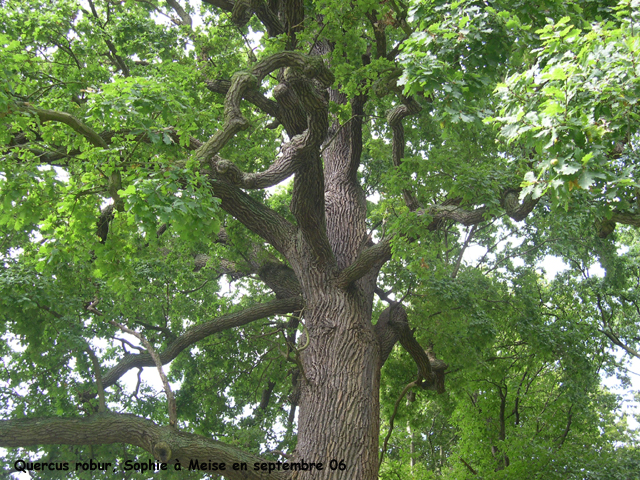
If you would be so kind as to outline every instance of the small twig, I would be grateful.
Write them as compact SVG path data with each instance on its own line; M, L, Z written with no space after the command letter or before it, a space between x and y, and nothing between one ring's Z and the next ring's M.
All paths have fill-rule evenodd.
M198 287L195 288L190 290L178 290L179 293L184 294L188 294L193 293L201 289L208 284L210 280L206 280L205 282ZM219 279L222 275L219 275L215 280Z
M137 378L137 382L136 387L134 392L129 398L135 397L138 398L137 395L138 395L141 384L141 380L142 368L138 368Z
M311 55L312 52L315 46L320 35L324 29L326 27L327 23L324 23L316 35L311 43L310 49L307 55Z
M400 403L408 391L415 386L419 385L419 379L406 385L397 400L395 404L393 413L390 419L390 423L389 430L384 440L378 467L378 472L381 467L384 457L384 452L386 451L388 443L394 427L394 422Z
M103 386L101 370L99 361L97 357L89 345L87 345L86 351L90 358L92 363L97 386L99 403L98 408L98 412L102 413L106 411L105 395Z
M462 247L450 278L454 279L456 278L460 268L462 259L465 252L477 228L477 224L474 224L471 228Z
M477 475L477 471L476 471L462 458L460 458L460 460L467 468L473 475Z
M99 303L101 299L94 299L94 300L88 303L85 307L86 310L99 316L103 316L103 313L99 311L96 307L98 303Z
M161 359L151 345L143 335L113 320L108 322L125 332L131 334L138 338L147 350L154 362L161 378L167 397L168 405L169 423L171 427L176 428L177 424L177 410L175 398L172 391L167 378L163 370Z
M391 305L395 304L396 302L389 298L389 294L394 292L391 290L387 292L386 292L379 287L376 286L374 290L376 294L380 299L385 301Z
M122 343L123 351L124 349L125 354L129 354L124 346L125 344L130 346L132 348L137 350L142 353L143 351L144 353L144 348L134 345L130 342L128 340L117 337L114 337L114 340L119 341Z

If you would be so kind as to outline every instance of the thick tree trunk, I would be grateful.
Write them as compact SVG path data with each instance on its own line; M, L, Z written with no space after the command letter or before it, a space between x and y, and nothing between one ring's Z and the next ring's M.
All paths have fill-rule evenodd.
M312 471L301 474L297 478L306 480L317 479L343 479L350 478L368 480L377 478L378 461L379 411L379 349L363 295L354 288L348 291L327 287L313 304L308 306L307 320L310 334L309 347L301 353L304 372L298 427L297 458L310 462L317 461L324 463L324 472ZM331 471L331 467L339 466L342 460L347 469Z
M356 173L360 160L362 139L361 117L357 116L347 125L341 126L335 121L327 138L331 138L332 131L337 133L324 152L324 189L326 232L335 263L328 267L318 266L316 259L306 258L295 270L301 282L305 304L304 316L310 336L309 345L301 354L303 370L296 457L307 462L323 462L324 471L301 472L296 478L305 480L320 479L350 479L373 480L377 478L378 466L380 360L380 349L376 334L371 323L372 302L377 268L356 282L346 287L336 285L337 273L352 264L366 246L366 203ZM340 103L346 103L344 96L331 89L329 98ZM361 113L362 102L358 100L352 107L356 115Z

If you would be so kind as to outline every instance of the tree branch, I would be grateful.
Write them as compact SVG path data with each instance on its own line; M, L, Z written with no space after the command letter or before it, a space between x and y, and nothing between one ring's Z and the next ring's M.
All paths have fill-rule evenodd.
M236 1L232 0L202 0L204 4L205 3L216 7L228 12L231 12Z
M337 281L337 285L341 288L345 288L368 273L376 264L382 263L390 258L391 254L390 238L385 238L375 245L361 252L354 262L339 273Z
M422 210L418 211L418 215L428 215L433 217L435 222L443 219L452 220L466 226L470 226L480 223L485 220L485 216L487 212L487 208L483 206L472 210L468 210L458 205L456 201L451 204L434 205ZM528 196L521 202L518 199L519 193L519 189L507 189L502 193L500 202L506 214L515 221L521 221L531 212L539 200Z
M177 13L181 20L184 25L192 26L192 20L190 16L182 7L176 0L166 0L167 4Z
M382 448L379 461L378 470L379 470L383 462L384 458L384 454L387 448L388 442L392 433L394 426L394 421L397 414L400 403L408 391L412 388L418 385L418 381L414 381L406 385L397 399L395 403L393 412L390 419L389 431L385 437Z
M279 119L280 112L276 102L267 98L258 91L257 88L253 90L247 90L244 96L244 98L265 113L275 118ZM226 95L231 86L231 81L224 79L217 79L215 80L206 80L205 85L210 91L221 94Z
M217 173L217 177L227 181L233 185L245 189L264 189L278 184L293 175L301 163L302 158L295 149L287 148L288 143L284 148L284 153L279 157L263 172L250 173L246 173L242 171L231 161L215 156L210 163L212 167Z
M225 478L232 480L287 479L289 472L277 472L255 471L252 467L255 462L266 462L262 458L248 453L233 446L197 435L178 431L170 427L160 426L151 421L134 415L110 413L102 413L84 418L45 418L0 420L0 447L7 448L27 447L52 444L61 445L95 445L125 443L143 448L160 462L171 463L179 462L185 471L192 460L222 462L226 463ZM244 462L250 467L244 471L234 471L231 466L236 463Z
M402 164L402 160L404 156L405 148L404 127L402 122L405 117L417 114L421 111L421 107L414 99L402 96L402 104L395 107L387 112L387 121L393 132L392 147L392 160L395 167L398 167ZM419 203L413 194L408 189L403 189L403 196L406 206L413 212L419 208Z
M238 188L224 181L213 178L210 183L216 196L222 199L221 207L236 218L250 230L263 238L286 257L288 255L292 240L296 234L296 227L278 213L252 198ZM204 172L210 177L216 177L210 170Z
M170 343L159 355L162 364L168 363L184 350L197 342L209 336L227 329L241 326L272 315L290 313L300 310L303 305L301 297L292 297L287 299L277 300L266 303L249 307L239 312L231 313L189 328L175 340ZM103 376L103 384L104 388L111 386L130 369L156 365L149 354L132 354L126 356Z
M640 352L628 346L621 341L618 336L613 333L613 331L609 332L602 329L597 330L602 333L610 339L613 344L621 348L627 352L631 356L638 358L640 358ZM610 331L612 329L609 327Z
M94 146L106 149L108 146L107 142L94 130L79 119L68 113L35 107L28 103L24 102L17 102L18 110L30 113L38 117L39 123L45 123L51 121L59 122L67 125L84 137Z
M416 340L408 322L406 311L400 303L396 302L385 309L380 315L377 323L374 328L380 347L380 368L384 364L397 340L412 357L418 368L418 382L423 389L436 391L444 394L444 383L445 371L449 366L441 360L437 359L430 348L425 351Z
M167 397L168 407L169 425L175 429L177 426L177 409L175 397L172 391L167 378L162 367L162 362L161 360L150 343L142 334L123 325L111 319L110 323L124 332L128 333L138 338L152 358L161 379Z
M298 221L304 238L319 259L329 263L333 257L326 234L324 215L324 192L321 160L319 156L319 147L325 136L328 124L327 114L328 104L326 97L319 92L333 83L333 75L320 59L293 52L280 52L257 63L250 72L239 72L234 75L225 98L225 123L195 154L203 161L210 162L212 169L211 176L217 178L219 161L215 158L220 149L239 131L248 127L248 122L242 115L239 104L246 91L256 88L264 77L274 70L288 67L284 74L285 81L291 85L307 113L307 128L303 134L295 136L285 147L283 159L272 168L278 171L278 178L286 177L292 170L296 173L291 210ZM229 195L233 190L227 188L224 193L224 182L212 182L217 195L223 198L223 208L236 217L248 227L271 243L286 256L284 244L294 236L290 234L283 238L273 226L273 221L263 222L254 215L258 213L276 220L276 228L289 225L284 218L254 202L249 212L236 202L235 209L229 200L225 206L225 193L228 200L242 198L239 192ZM229 161L222 166L223 173L235 174L236 182L242 184L244 176L238 169L234 169ZM312 84L311 79L317 81L318 87ZM245 199L244 207L249 203Z
M99 361L97 357L89 345L87 345L86 351L89 356L92 363L93 368L97 386L98 395L99 403L98 412L102 413L106 411L106 406L104 390L102 379L101 369Z
M248 91L255 91L264 77L275 70L287 67L296 67L300 69L305 77L315 79L325 88L332 84L334 80L334 76L321 59L307 56L296 52L280 52L264 59L256 64L249 72L243 71L235 73L226 94L224 106L224 113L225 121L221 129L208 140L196 153L197 157L204 160L212 159L220 150L236 133L249 127L249 123L242 114L240 108L240 102Z
M615 210L610 219L604 219L596 223L597 229L597 233L600 238L605 238L614 231L617 223L639 227L640 227L640 215L636 214L622 212Z

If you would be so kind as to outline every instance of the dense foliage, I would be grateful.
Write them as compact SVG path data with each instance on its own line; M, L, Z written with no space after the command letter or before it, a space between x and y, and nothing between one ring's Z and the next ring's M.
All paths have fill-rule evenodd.
M0 419L1 469L12 473L16 459L72 463L92 458L120 463L135 457L175 461L156 448L162 439L182 459L197 450L206 460L275 461L284 453L296 455L298 415L305 408L315 342L333 328L315 320L314 273L329 265L340 290L369 300L362 316L381 344L379 450L381 479L632 479L640 472L639 436L621 410L621 398L603 385L603 375L614 375L630 390L626 359L640 357L640 185L637 180L640 115L640 3L636 0L496 1L231 1L0 0ZM86 423L80 435L72 422L122 418L122 412L155 422L135 424L156 442ZM35 478L94 478L91 472L31 472ZM25 428L36 418L54 419L51 436ZM207 473L171 469L153 478L203 478ZM343 159L348 178L364 195L340 191ZM324 425L316 424L317 442L342 446L340 438L323 438ZM555 277L544 273L552 261L566 264ZM411 328L397 320L385 321L405 311ZM338 391L340 409L354 403ZM385 357L384 338L394 338ZM130 471L127 478L149 478Z

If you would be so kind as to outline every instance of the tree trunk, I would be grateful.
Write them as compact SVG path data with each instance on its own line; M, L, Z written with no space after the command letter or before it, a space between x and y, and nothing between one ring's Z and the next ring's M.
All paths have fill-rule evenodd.
M333 288L325 288L317 303L309 305L308 319L310 338L309 346L302 354L304 373L298 428L297 458L307 461L321 461L326 471L314 471L301 474L297 477L304 480L319 479L337 479L354 478L366 480L377 478L378 463L379 409L379 349L363 297L355 288L347 292ZM330 469L341 464L347 466L345 471Z
M301 282L305 304L304 316L310 337L308 346L301 354L303 369L296 454L297 459L322 462L325 470L304 472L298 475L297 479L352 479L375 480L378 475L380 348L371 320L374 287L379 267L373 267L367 275L347 287L335 285L337 273L352 264L366 245L366 202L356 174L360 160L362 140L362 100L353 100L352 104L353 120L342 126L335 120L326 139L331 139L324 152L324 208L327 236L335 262L329 267L316 267L315 259L306 258L295 270ZM328 96L337 103L347 104L347 97L331 89Z

